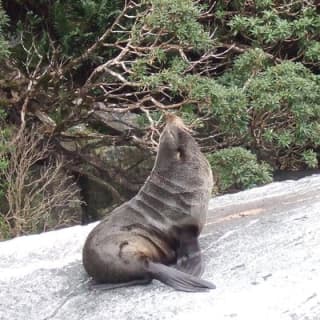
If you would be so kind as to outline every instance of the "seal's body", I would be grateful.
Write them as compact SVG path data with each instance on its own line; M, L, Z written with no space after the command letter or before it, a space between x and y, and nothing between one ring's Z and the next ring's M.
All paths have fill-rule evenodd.
M211 190L213 185L212 174L209 164L180 118L168 114L166 126L161 134L158 153L153 170L143 186L136 196L116 209L91 231L83 249L83 263L86 270L98 283L107 283L102 287L111 288L132 284L149 282L154 278L159 280L179 290L188 291L199 291L214 288L214 285L198 278L202 271L201 255L198 240L199 234L205 222Z

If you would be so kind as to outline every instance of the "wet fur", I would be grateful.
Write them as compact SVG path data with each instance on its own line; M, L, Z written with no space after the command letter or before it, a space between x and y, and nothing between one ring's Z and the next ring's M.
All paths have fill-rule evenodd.
M205 222L212 185L212 174L209 164L181 119L168 113L166 126L161 134L158 153L153 170L143 186L135 197L116 209L91 231L85 243L83 250L83 263L87 272L98 283L102 283L104 288L110 288L133 284L146 283L155 278L179 290L188 291L201 291L214 288L213 284L199 278L203 269L198 237Z

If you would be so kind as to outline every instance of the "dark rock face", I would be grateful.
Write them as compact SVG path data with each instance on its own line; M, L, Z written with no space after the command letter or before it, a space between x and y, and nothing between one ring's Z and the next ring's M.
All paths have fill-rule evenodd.
M92 320L109 318L122 319L233 319L240 320L295 319L314 320L319 319L320 309L319 284L320 276L320 218L320 176L316 175L296 181L284 181L238 193L215 198L210 202L208 218L203 234L200 239L206 266L204 277L217 285L217 289L206 293L190 294L176 291L155 281L152 285L124 288L106 292L89 290L86 275L81 263L81 250L86 237L95 224L83 227L79 226L34 236L23 237L0 243L0 319L29 320L59 319Z
M119 203L129 199L135 195L138 191L151 171L154 159L150 154L135 147L129 146L116 146L114 147L101 147L91 150L91 156L98 160L103 170L100 174L95 168L85 168L88 172L100 177L101 180L111 185L118 193L121 199L117 198L106 188L89 177L81 178L81 184L82 194L86 203L86 214L88 218L96 220L104 217L115 205L119 205Z
M79 175L79 183L81 187L82 200L86 203L83 207L85 212L84 217L84 223L97 220L102 218L115 207L134 196L138 191L151 171L155 157L149 152L135 146L125 145L107 145L101 140L101 136L98 131L91 130L84 123L73 127L66 131L66 136L59 141L60 146L66 153L79 160L79 166L73 166L72 170ZM137 117L131 114L111 114L98 112L94 115L100 115L99 120L103 120L104 128L108 128L113 130L124 135L129 134L130 130L137 125ZM72 138L73 137L90 136L90 139L80 139Z

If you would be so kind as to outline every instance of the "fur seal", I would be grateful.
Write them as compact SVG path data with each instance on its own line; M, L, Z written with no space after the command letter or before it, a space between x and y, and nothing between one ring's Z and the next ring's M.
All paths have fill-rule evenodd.
M199 278L203 271L198 237L204 225L208 208L208 203L213 183L212 172L209 164L198 145L181 119L173 114L166 114L166 125L161 135L156 160L150 175L135 197L114 210L91 231L86 240L83 250L83 264L86 271L96 281L98 287L109 289L131 285L148 283L156 279L178 290L187 291L201 291L215 288L215 284Z

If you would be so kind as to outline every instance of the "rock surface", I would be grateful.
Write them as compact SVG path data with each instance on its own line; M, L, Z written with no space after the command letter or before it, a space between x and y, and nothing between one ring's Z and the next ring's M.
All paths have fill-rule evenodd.
M0 319L16 320L73 319L97 320L104 319L221 319L242 320L320 319L320 298L319 294L320 270L320 174L295 181L279 182L239 193L215 198L210 202L210 210L206 227L201 237L201 243L206 264L204 278L213 281L218 289L203 293L190 293L178 292L156 281L149 285L124 288L105 292L88 289L88 279L81 265L81 251L85 238L94 225L80 226L33 236L23 237L0 243Z

